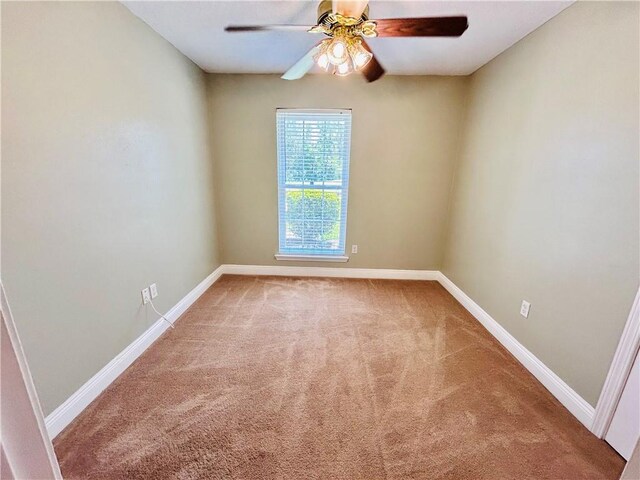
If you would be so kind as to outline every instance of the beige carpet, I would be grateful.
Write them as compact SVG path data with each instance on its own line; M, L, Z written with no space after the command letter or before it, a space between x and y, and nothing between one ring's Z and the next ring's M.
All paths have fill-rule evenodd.
M54 442L65 478L92 479L445 479L618 479L624 462L606 443L595 438L471 317L437 282L224 276L152 347L77 418Z

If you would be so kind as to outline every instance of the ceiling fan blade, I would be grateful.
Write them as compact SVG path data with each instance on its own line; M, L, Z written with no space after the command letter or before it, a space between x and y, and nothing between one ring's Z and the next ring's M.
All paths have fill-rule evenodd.
M245 26L230 25L230 26L225 27L225 31L230 32L251 32L274 31L292 31L308 32L313 26L295 25L267 25L257 26L253 25Z
M400 18L396 19L385 19L375 20L377 25L376 30L379 37L399 37L444 36L457 37L462 35L468 27L468 20L466 16L453 16L451 17Z
M373 56L369 62L360 70L363 75L368 82L372 82L378 79L383 76L385 72L384 68L380 65L368 44L362 39L362 44L365 49L370 52Z
M332 9L334 13L339 13L346 17L350 17L358 19L362 14L367 6L369 0L332 0Z
M319 52L320 48L320 43L315 46L297 62L286 72L282 76L281 78L287 80L296 80L302 78L314 65L314 56Z

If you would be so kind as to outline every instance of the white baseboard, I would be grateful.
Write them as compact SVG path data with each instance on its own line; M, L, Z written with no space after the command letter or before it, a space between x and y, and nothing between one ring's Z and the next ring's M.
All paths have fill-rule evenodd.
M147 330L90 379L62 404L46 417L45 423L50 439L54 438L107 387L147 349L154 341L158 339L169 326L164 320L159 319ZM169 321L174 322L222 275L224 268L220 266L192 290L165 315Z
M412 280L438 280L440 272L435 270L409 270L387 269L346 268L324 267L271 266L255 265L232 265L228 264L224 266L224 274L247 275L313 277L354 278L387 279Z
M477 319L507 350L519 360L522 365L526 368L584 425L591 430L594 416L594 408L570 387L541 361L521 344L494 319L441 272L439 280L443 287Z
M581 397L559 377L522 345L486 312L443 274L439 271L317 267L271 266L249 265L221 265L168 312L166 316L172 322L178 319L222 274L291 276L304 277L359 278L439 281L448 292L459 302L559 400L574 416L588 428L592 426L594 415L594 408ZM109 385L150 346L169 327L161 318L88 381L76 392L46 418L46 425L49 436L53 438L57 435Z

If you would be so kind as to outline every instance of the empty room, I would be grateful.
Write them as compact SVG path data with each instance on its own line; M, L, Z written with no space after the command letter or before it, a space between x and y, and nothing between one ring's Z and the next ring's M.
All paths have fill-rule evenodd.
M1 174L0 289L2 304L0 476L4 479L215 479L640 480L640 1L452 1L364 0L128 1L1 1Z

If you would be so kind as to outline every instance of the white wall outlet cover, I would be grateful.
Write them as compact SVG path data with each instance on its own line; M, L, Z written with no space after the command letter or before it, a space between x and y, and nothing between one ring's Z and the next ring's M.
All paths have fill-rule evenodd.
M149 286L151 297L152 299L157 297L158 295L157 285L155 283Z
M149 288L146 288L142 290L141 295L142 293L143 304L146 304L150 302L151 298Z
M523 300L521 306L520 313L523 317L528 318L530 307L531 306L529 302Z
M357 254L358 252L358 245L352 245L351 253L353 254Z

